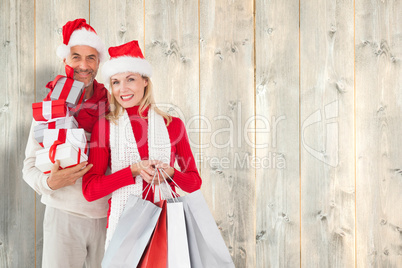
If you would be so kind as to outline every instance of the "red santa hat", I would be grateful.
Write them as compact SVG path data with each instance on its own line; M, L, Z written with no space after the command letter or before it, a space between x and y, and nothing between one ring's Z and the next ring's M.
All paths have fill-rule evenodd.
M107 55L105 47L102 41L99 37L96 32L91 26L87 24L85 19L75 19L77 20L67 22L63 27L63 44L57 48L57 54L60 58L65 59L70 53L70 48L77 45L84 45L89 46L95 48L98 52L100 61L103 61L107 59Z
M150 77L152 76L152 67L150 63L145 59L139 46L137 39L127 43L119 46L109 48L110 60L105 62L102 68L102 74L104 79L104 83L108 85L110 81L110 77L118 73L130 72L137 73L143 76Z

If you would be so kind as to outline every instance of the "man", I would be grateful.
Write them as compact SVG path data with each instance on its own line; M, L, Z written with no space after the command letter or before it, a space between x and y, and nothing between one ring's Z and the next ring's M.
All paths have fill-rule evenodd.
M33 121L27 144L23 170L23 178L38 194L42 195L41 201L46 205L44 220L44 237L42 267L66 267L71 268L94 267L100 267L103 256L106 227L106 219L108 207L108 197L92 202L87 202L82 193L82 176L93 166L83 162L74 167L59 170L59 161L55 163L49 174L45 175L35 167L35 151L43 149L34 138L33 128L37 123ZM85 129L88 135L92 130L93 126L100 116L104 116L108 109L107 92L106 88L95 80L100 61L106 59L107 55L105 47L93 28L86 23L85 19L79 19L67 22L63 29L63 44L57 48L57 55L63 59L64 64L71 66L74 70L74 79L83 82L85 86L84 103L72 111L80 127ZM50 93L44 100L49 100ZM52 84L48 83L47 87L51 88Z

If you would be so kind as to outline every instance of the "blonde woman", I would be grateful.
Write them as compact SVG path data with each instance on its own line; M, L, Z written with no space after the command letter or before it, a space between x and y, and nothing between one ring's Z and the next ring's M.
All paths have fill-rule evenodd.
M173 117L161 111L155 106L151 82L152 68L149 62L145 60L136 40L119 46L109 48L110 60L105 63L102 70L105 81L110 82L111 98L110 102L113 108L106 118L101 119L95 124L91 138L89 163L93 164L92 168L83 178L83 191L85 198L89 201L93 201L108 195L113 195L109 201L109 217L106 243L107 247L123 209L129 195L134 194L139 196L143 192L142 197L152 202L156 202L160 200L159 192L167 192L169 187L175 192L174 183L160 182L155 175L155 167L164 169L185 192L192 192L199 189L201 185L201 179L197 170L194 158L189 145L188 138L183 122L179 118ZM155 192L151 190L147 196L143 189L150 183L157 185ZM173 168L176 159L181 170ZM105 175L109 165L111 169L111 175Z

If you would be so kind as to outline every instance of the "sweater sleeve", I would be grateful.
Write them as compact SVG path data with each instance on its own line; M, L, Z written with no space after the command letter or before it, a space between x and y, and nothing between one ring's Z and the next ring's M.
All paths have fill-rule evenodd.
M119 188L136 183L132 175L130 167L128 167L109 175L105 175L110 162L110 149L109 145L110 129L109 121L102 117L94 126L91 137L91 141L89 147L90 148L88 162L89 164L93 164L93 166L83 177L82 190L83 188L83 194L87 201L93 201L108 195Z
M49 195L53 193L53 190L49 187L47 183L47 179L49 176L40 171L35 165L36 157L36 151L43 149L35 139L34 136L34 128L38 123L34 120L33 120L30 131L25 152L25 159L23 165L22 174L23 172L23 178L29 186L35 190L38 194L43 195Z
M202 182L201 178L198 172L195 161L189 143L189 141L184 124L179 118L174 118L172 122L172 129L174 129L175 136L175 140L172 141L176 148L176 159L178 164L180 168L180 171L176 169L173 178L174 182L183 190L190 193L200 189Z

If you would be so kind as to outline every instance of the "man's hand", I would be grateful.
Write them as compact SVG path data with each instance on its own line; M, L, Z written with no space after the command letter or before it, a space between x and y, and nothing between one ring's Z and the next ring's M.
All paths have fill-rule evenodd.
M51 170L50 176L48 177L47 182L48 186L53 190L56 190L68 186L75 184L75 182L92 168L92 164L87 165L87 162L83 162L73 167L59 170L60 163L57 159Z

